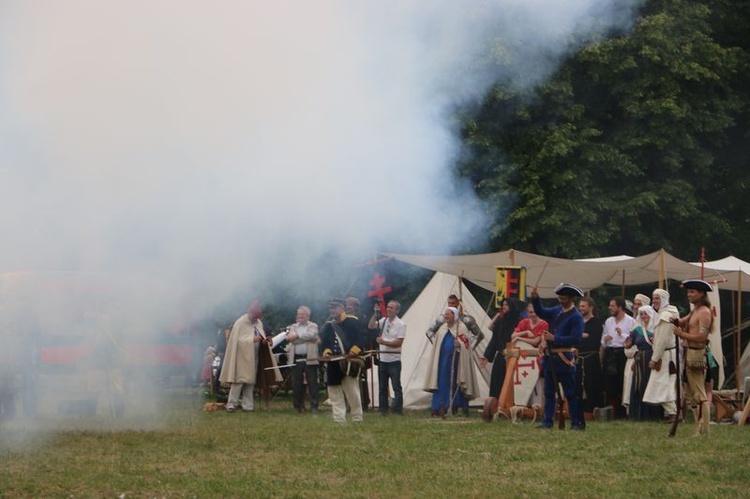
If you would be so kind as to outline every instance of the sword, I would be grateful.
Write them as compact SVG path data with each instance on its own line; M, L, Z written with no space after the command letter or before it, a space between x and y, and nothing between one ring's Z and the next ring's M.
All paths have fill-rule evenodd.
M264 370L269 370L295 366L296 364L300 363L304 363L316 361L321 362L328 362L344 360L351 358L346 355L336 355L336 356L312 358L313 359L300 359L292 363L270 367L265 368ZM363 359L381 353L379 350L367 350L362 352L363 355L355 357ZM402 353L399 351L397 352L381 352L384 353Z
M287 364L283 365L268 367L263 370L268 370L277 369L285 367L290 367L294 366L299 363L304 363L316 361L323 362L339 361L349 358L345 355L339 355L335 356L327 357L323 357L308 359L300 359L292 363Z

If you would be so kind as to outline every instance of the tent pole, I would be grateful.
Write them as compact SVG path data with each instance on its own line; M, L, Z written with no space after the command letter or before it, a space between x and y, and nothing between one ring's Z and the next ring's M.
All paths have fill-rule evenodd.
M742 283L742 271L738 272L737 310L737 324L735 346L735 368L736 384L738 395L742 386L741 357L742 353L741 348L741 305Z
M510 264L511 266L515 266L515 253L513 249L512 248L509 252L509 258Z
M622 269L622 273L621 292L621 296L625 297L625 269Z
M659 266L660 264L659 273L659 280L658 287L665 290L665 284L666 276L664 256L664 249L662 248L659 255Z

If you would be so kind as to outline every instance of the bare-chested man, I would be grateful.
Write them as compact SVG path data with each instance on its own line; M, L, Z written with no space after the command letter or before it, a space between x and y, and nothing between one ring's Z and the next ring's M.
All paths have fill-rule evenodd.
M682 285L687 291L687 299L693 306L691 313L679 320L679 326L675 328L675 335L686 342L685 368L687 383L685 399L693 407L697 406L696 425L696 435L708 435L710 412L710 406L705 392L706 347L713 317L707 294L713 288L704 280L684 280Z

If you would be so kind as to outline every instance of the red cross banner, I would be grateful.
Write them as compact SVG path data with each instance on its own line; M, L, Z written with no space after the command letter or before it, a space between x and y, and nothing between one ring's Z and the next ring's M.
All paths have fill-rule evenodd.
M367 295L369 297L374 297L378 300L381 311L381 316L386 317L386 310L385 295L393 291L391 286L383 286L386 282L386 278L378 273L375 273L372 279L369 283L373 289L368 290Z
M512 297L517 299L522 302L526 301L526 268L518 266L496 266L496 307L500 309L503 299Z

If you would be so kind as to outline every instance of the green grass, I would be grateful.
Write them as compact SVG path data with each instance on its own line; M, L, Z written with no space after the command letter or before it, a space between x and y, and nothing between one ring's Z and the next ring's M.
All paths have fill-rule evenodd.
M426 497L471 496L535 497L551 495L566 497L747 497L750 492L750 427L712 426L709 438L694 438L692 424L681 425L676 438L667 438L668 426L658 423L591 423L585 433L537 430L532 424L484 423L478 415L441 421L416 411L401 417L366 413L363 424L335 425L328 410L316 415L292 413L290 400L280 397L273 401L271 410L252 413L203 413L199 401L176 398L170 401L161 421L135 417L113 423L105 418L69 419L62 423L50 420L0 422L0 497L288 497L317 496L369 497ZM31 429L40 424L54 429Z

